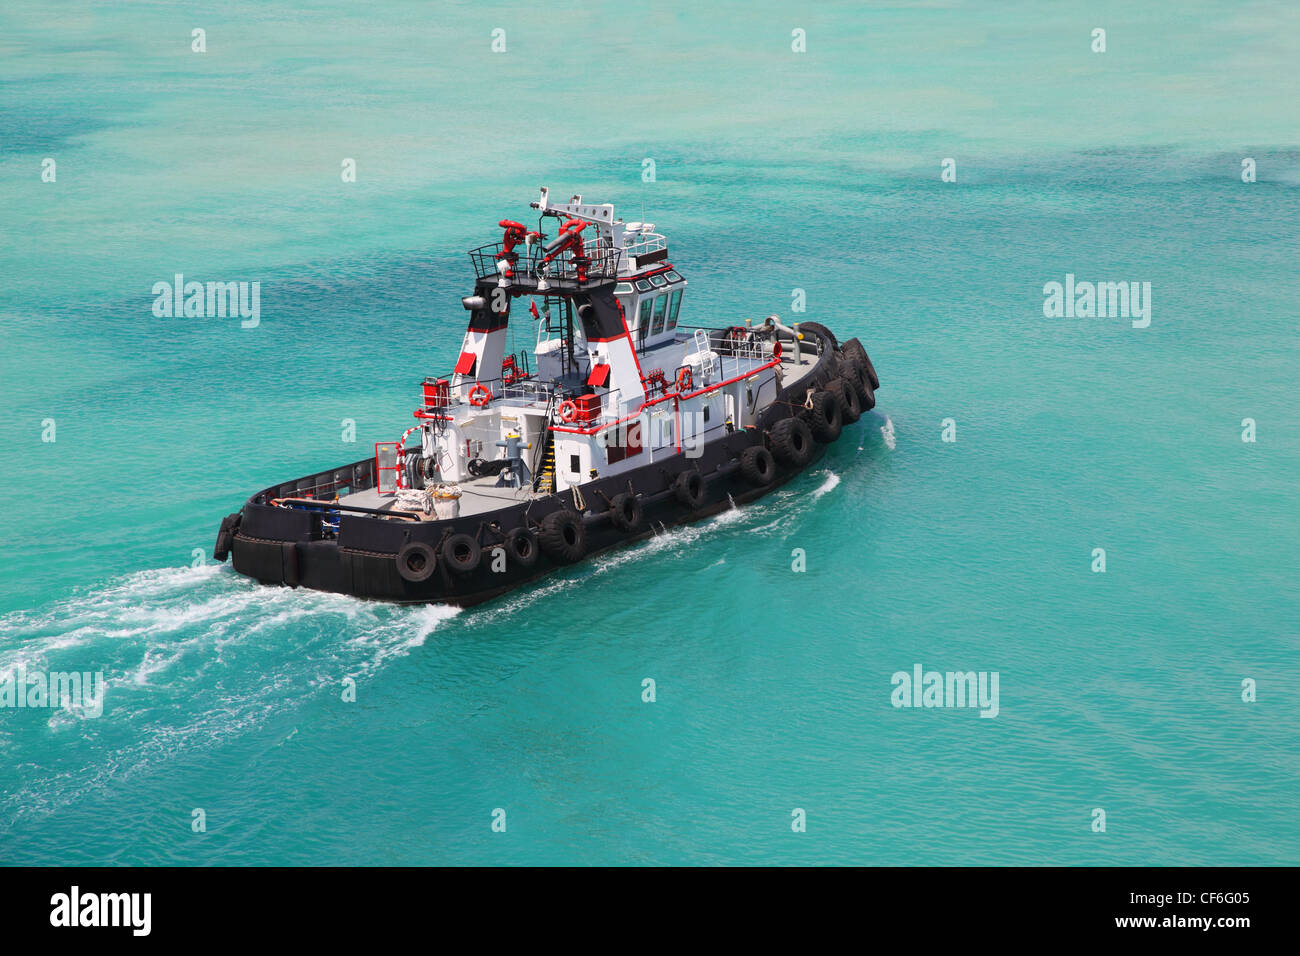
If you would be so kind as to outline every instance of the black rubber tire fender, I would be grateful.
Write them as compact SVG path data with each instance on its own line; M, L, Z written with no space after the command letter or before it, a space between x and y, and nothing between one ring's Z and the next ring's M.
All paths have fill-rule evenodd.
M574 563L585 554L587 542L585 526L580 516L574 510L562 509L546 516L541 523L540 541L542 548L552 559L562 563Z
M705 500L707 492L707 481L699 471L692 469L680 473L674 481L673 490L678 500L684 505L693 510L699 508Z
M861 364L862 360L866 355L865 349L858 338L854 337L844 342L840 348L841 355L848 361Z
M814 438L819 442L825 444L835 441L840 436L843 424L841 408L835 394L823 389L813 394L809 418L809 422Z
M397 572L405 580L414 584L427 580L435 571L437 562L436 554L432 546L424 542L412 541L402 546L395 557Z
M792 417L777 422L769 432L769 438L774 456L783 463L797 467L802 467L810 461L814 452L814 439L809 425L800 418Z
M798 322L798 331L803 332L806 330L817 334L823 338L828 342L831 349L838 351L839 347L835 336L827 327L819 323L809 321L807 322Z
M223 528L218 533L213 551L213 559L219 563L224 563L228 558L233 547L233 533L227 529Z
M526 568L536 564L539 554L539 545L538 536L532 531L525 527L515 527L508 532L505 539L505 546L508 559L512 562Z
M759 486L769 485L775 477L776 471L776 462L771 452L761 445L751 445L744 450L740 457L740 469L743 476L752 484Z
M233 546L234 536L242 520L242 511L227 516L222 519L213 552L213 559L220 563L226 561Z
M442 561L451 571L462 574L469 573L477 569L482 557L481 547L475 538L465 533L453 533L443 541L440 549Z
M862 412L861 405L857 389L842 377L837 377L827 384L827 390L833 393L840 404L843 424L852 424L858 421Z
M643 515L641 502L635 495L628 492L624 492L614 496L610 503L609 512L611 522L620 530L627 532L634 531L640 525Z
M864 413L874 408L876 404L876 400L873 388L868 387L865 396L861 402L861 406Z
M861 366L867 374L868 383L873 391L879 388L879 380L875 369L865 349L857 338L853 338L844 344L841 350L841 354L850 361Z
M842 358L837 372L838 376L857 394L859 407L861 407L871 389L869 378L864 367L860 364Z

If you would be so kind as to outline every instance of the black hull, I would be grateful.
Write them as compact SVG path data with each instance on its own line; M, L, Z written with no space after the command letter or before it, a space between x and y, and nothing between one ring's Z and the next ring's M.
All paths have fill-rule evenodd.
M490 512L445 520L402 522L364 514L343 514L335 538L324 535L319 514L273 506L272 498L296 496L300 489L325 485L357 487L373 480L373 460L364 460L324 474L267 490L253 498L221 528L236 571L264 583L306 588L404 604L442 603L467 607L490 600L570 565L541 550L531 566L494 554L512 528L537 528L552 512L576 509L571 490ZM586 542L578 564L598 554L651 537L666 528L691 523L760 498L816 464L826 447L818 443L809 461L799 467L779 463L767 483L752 482L744 474L739 460L746 447L766 444L766 428L797 412L792 399L835 378L844 359L828 349L814 371L769 408L761 428L736 431L703 445L693 459L680 454L580 486ZM478 541L483 556L474 570L455 571L442 560L434 561L432 574L421 581L399 572L398 552L419 541L437 553L452 534L466 534ZM627 531L616 526L606 503L629 490L640 500L642 514L636 527ZM680 475L695 469L704 479L704 496L695 505L686 504L674 485ZM219 536L217 559L224 559L222 540Z

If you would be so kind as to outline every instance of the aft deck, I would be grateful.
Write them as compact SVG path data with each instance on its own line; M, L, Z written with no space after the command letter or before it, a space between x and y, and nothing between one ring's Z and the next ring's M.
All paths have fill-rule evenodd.
M533 492L530 488L496 487L496 476L487 476L457 482L460 493L460 516L484 514L544 496L540 493ZM381 494L375 487L340 497L338 504L390 512L411 510L409 505L400 504L398 496L391 494ZM425 520L437 520L436 516L432 515Z

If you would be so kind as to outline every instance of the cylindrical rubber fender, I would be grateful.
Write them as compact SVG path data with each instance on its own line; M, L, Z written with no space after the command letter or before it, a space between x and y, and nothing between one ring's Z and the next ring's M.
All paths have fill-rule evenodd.
M509 560L523 567L531 567L536 563L539 553L539 543L537 535L527 527L515 527L508 532L505 539L505 546Z
M295 588L300 585L299 555L296 542L286 541L281 544L283 580L285 584Z
M563 509L546 516L541 523L540 542L543 550L556 561L564 563L571 563L580 559L586 553L586 529L579 515L571 510Z
M809 422L814 438L823 444L835 441L842 431L842 415L840 405L834 393L821 389L812 396L812 407L809 412Z
M833 393L840 404L843 424L851 424L858 421L862 411L859 397L856 388L842 377L837 377L827 384L827 390Z
M454 533L444 540L441 547L441 559L448 568L457 573L470 573L478 567L481 560L481 548L476 538L464 533Z
M681 503L692 509L697 509L702 505L706 497L707 489L707 481L699 471L692 469L680 473L675 480L673 486L674 494Z
M800 418L790 417L777 422L769 433L773 453L775 457L783 463L797 467L802 467L810 461L814 452L814 439L809 425Z
M609 513L611 522L619 529L628 532L635 530L641 524L642 514L642 506L640 501L635 495L628 492L624 492L614 496L610 503Z
M825 326L815 322L801 322L797 323L799 332L809 331L819 335L826 340L832 350L838 350L838 343L833 333Z
M841 350L841 354L850 361L862 366L866 372L870 386L873 391L879 388L879 380L875 369L865 349L857 338L853 338L844 344Z
M436 567L436 554L432 546L424 542L413 541L405 544L396 555L395 560L399 575L408 582L416 583L426 580L433 574Z
M740 457L740 469L745 478L752 484L760 486L768 484L775 478L776 468L776 462L771 452L761 445L751 445L744 450Z

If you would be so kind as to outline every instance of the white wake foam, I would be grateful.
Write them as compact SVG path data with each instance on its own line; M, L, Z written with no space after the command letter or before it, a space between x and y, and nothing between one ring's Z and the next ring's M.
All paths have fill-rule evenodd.
M458 609L438 605L396 606L325 593L259 585L219 565L146 571L81 591L38 610L0 615L0 677L18 670L102 672L106 681L102 716L90 717L70 707L19 711L0 739L0 759L15 768L42 766L42 772L0 798L0 820L65 805L92 788L107 785L187 751L211 746L260 726L353 676L359 682L424 644Z

